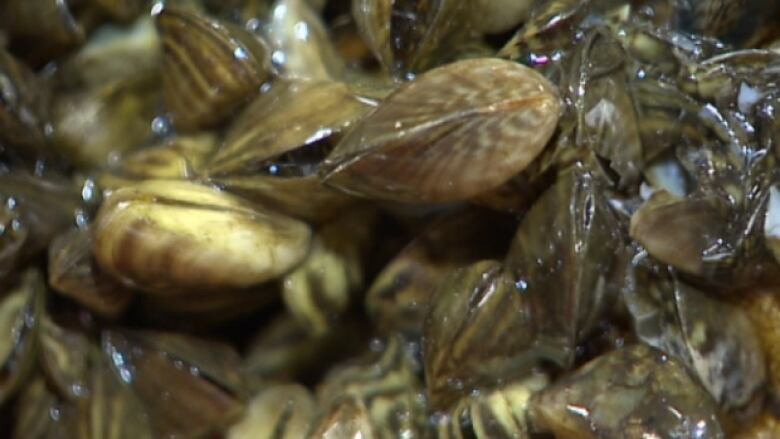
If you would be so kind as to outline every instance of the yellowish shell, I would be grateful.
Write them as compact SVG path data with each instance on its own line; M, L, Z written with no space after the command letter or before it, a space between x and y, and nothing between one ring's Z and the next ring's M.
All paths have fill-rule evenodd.
M308 252L310 237L309 227L299 221L276 214L261 211L242 201L208 186L185 181L149 180L139 184L122 188L112 193L99 211L94 227L94 254L100 266L125 282L139 287L151 293L181 293L211 291L228 288L243 288L252 286L285 273L299 263Z

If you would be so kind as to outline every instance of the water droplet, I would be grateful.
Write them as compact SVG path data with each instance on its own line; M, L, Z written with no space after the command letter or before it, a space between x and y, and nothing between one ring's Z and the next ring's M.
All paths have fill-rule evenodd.
M464 384L462 380L455 378L449 378L447 381L447 385L453 389L456 390L463 390L464 386Z
M75 396L80 397L85 395L86 393L86 389L81 384L77 383L71 386L71 391Z
M590 411L586 407L578 405L570 404L566 406L567 411L587 419L590 415Z
M542 66L548 64L550 61L549 57L545 55L539 55L532 53L529 56L529 64L532 66Z
M76 225L79 229L86 229L89 225L89 217L87 213L82 209L76 209L74 217Z
M123 368L119 368L120 377L124 382L129 384L133 381L133 377L132 374L128 368L122 367Z
M151 14L152 16L156 16L160 14L164 8L164 2L162 1L156 1L152 6L151 10Z
M156 116L152 121L151 127L154 134L159 136L163 136L169 134L172 130L172 125L170 119L166 116Z
M373 352L381 352L385 349L385 345L383 341L378 338L374 338L370 341L369 345L369 349Z
M249 58L249 54L248 53L244 48L240 47L236 47L233 52L234 57L239 60L245 60Z
M294 25L293 30L295 34L296 37L301 40L307 40L309 35L308 25L304 22L299 22Z
M86 179L83 185L81 192L82 200L86 202L90 202L94 200L97 194L95 183L93 179Z
M279 66L284 64L286 60L286 56L284 52L277 50L273 52L271 57L272 61L275 65Z
M246 30L250 32L254 33L260 30L261 26L261 21L256 18L252 18L247 21L245 25Z

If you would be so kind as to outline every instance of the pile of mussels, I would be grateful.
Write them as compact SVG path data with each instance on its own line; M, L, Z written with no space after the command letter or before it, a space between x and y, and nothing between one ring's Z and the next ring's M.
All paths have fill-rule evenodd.
M544 438L549 439L780 438L780 2L772 0L185 0L0 0L0 389L2 436L19 439L284 438Z

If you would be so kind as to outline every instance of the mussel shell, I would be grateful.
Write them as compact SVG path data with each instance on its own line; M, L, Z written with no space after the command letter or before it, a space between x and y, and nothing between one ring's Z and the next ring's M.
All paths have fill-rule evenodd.
M233 349L221 343L175 334L123 331L106 331L102 335L103 356L110 366L110 373L124 391L130 391L141 405L142 413L150 426L154 437L195 437L219 431L239 419L243 412L246 397L243 379L239 372L240 358Z
M605 194L606 181L594 161L585 160L577 163L560 173L555 184L544 192L524 217L517 231L506 259L506 268L529 309L535 333L541 338L548 349L559 353L550 359L565 368L570 367L574 358L574 347L585 334L590 331L616 299L622 285L612 283L625 233L625 226L614 213Z
M349 206L355 203L354 199L342 193L324 185L316 175L289 178L266 175L255 175L253 176L236 176L215 178L210 181L227 192L241 197L261 206L289 216L313 223L322 223L332 219Z
M485 58L460 61L430 71L403 85L392 94L373 112L360 121L339 143L324 163L321 172L327 183L347 192L377 199L413 203L440 203L464 200L497 187L527 167L541 152L554 131L562 108L556 90L544 77L526 67L502 60Z
M322 19L312 7L309 0L277 0L272 8L270 21L266 27L266 33L272 52L271 60L282 77L319 80L336 79L342 77L345 67L344 62L336 51L325 24Z
M118 166L101 174L98 179L98 185L105 191L109 191L147 179L193 179L202 174L205 163L218 144L215 134L208 132L198 134L170 137L151 146L137 150L127 155Z
M51 129L48 117L48 106L49 92L43 82L25 65L0 47L0 81L2 85L2 98L0 98L0 140L12 147L21 156L28 159L51 156L47 143Z
M244 370L250 382L250 387L254 390L259 390L270 381L306 381L321 374L323 364L332 364L360 351L368 341L368 328L353 319L346 319L338 325L331 326L326 334L314 335L289 314L281 314L273 319L249 342L244 364Z
M153 76L138 76L128 80L113 81L95 87L60 93L54 96L51 110L54 129L54 146L69 158L75 165L85 168L105 167L122 155L153 137L152 121L156 115L160 99L159 80Z
M344 401L331 407L329 411L319 416L312 425L311 431L307 437L310 439L333 439L353 437L372 439L378 436L372 424L370 416L367 409L362 401L358 400L345 399Z
M72 406L61 400L54 392L49 389L46 381L42 376L38 376L29 383L22 391L16 404L16 409L14 423L13 439L66 439L78 437L78 421L77 410Z
M41 363L45 376L52 386L64 400L75 403L79 403L91 397L92 374L97 348L89 339L87 335L79 331L64 327L54 322L50 316L44 316L41 325L39 346Z
M166 6L157 12L155 19L163 47L163 68L162 79L165 104L176 127L187 130L210 127L218 124L224 120L256 93L269 76L269 52L262 40L237 26L210 18L204 15L178 8Z
M371 208L354 208L320 227L307 257L299 266L281 279L283 299L288 309L301 324L314 334L325 334L333 323L343 318L355 298L357 292L361 290L364 280L364 262L372 243L378 214Z
M367 311L380 331L387 332L399 331L409 335L421 334L424 320L439 284L452 272L471 263L484 259L502 257L507 249L507 238L513 231L515 223L511 218L478 209L471 209L450 214L435 220L425 227L421 233L387 264L376 277L367 294L366 301Z
M19 282L0 302L0 336L3 340L0 344L0 365L5 372L0 381L0 401L6 401L20 388L24 385L25 380L29 378L35 367L42 316L44 311L46 290L42 275L33 268L23 273Z
M232 123L226 135L224 143L211 160L208 167L209 176L220 176L242 175L262 168L265 163L284 153L313 144L348 129L358 120L373 108L372 102L360 98L344 84L330 81L277 81L269 91L256 98Z
M122 79L128 79L148 76L155 77L159 75L162 61L162 49L159 36L156 31L152 20L149 16L137 19L129 28L110 25L103 26L94 32L84 46L63 61L56 74L57 88L68 90L84 87L90 88Z
M635 332L640 340L675 357L689 368L724 411L745 415L754 410L756 401L761 399L767 376L764 353L758 337L745 312L735 305L710 297L705 293L665 274L655 275L639 274L636 289L624 291L624 299L634 319Z
M279 294L277 285L271 284L264 284L250 289L229 290L221 291L217 294L210 292L200 294L196 293L191 293L184 295L142 295L137 298L130 312L139 320L153 324L157 327L188 331L197 333L212 330L220 325L237 321L258 312L275 300Z
M91 234L88 230L72 229L55 238L49 248L48 282L51 287L56 291L75 300L97 314L109 317L116 317L126 309L133 297L133 292L100 270L97 266L92 253L92 239Z
M426 406L419 381L413 372L416 366L400 338L391 337L383 347L381 352L370 353L354 362L331 371L319 385L317 395L322 407L318 421L314 423L313 431L326 431L330 428L354 428L353 420L340 418L349 413L363 420L376 437L397 437L406 432L414 437L425 435L427 429Z
M80 216L84 217L85 211L75 190L69 181L53 175L36 176L20 171L14 171L0 176L0 197L2 204L0 211L0 219L5 227L6 232L1 236L3 244L0 248L0 279L17 274L17 269L44 250L58 233L75 224Z
M652 436L678 438L696 437L723 438L724 434L718 419L715 403L681 363L660 351L640 344L617 350L600 357L587 364L572 374L559 380L533 397L531 403L530 418L535 428L563 437L621 437L636 438Z
M146 5L146 2L142 0L91 0L94 4L113 19L122 22L127 22L138 16L144 9Z
M445 0L419 1L366 0L357 0L352 3L352 13L356 24L364 40L388 71L403 77L406 73L423 71L435 64L437 53L449 47L447 43L459 36L467 23L468 2Z
M46 46L71 46L84 40L86 32L82 24L77 21L68 3L60 0L7 0L0 8L0 21L2 28L12 36L18 38L27 38Z
M515 381L490 392L475 394L463 399L450 411L437 419L437 437L441 439L452 439L470 437L478 439L501 438L527 438L531 433L531 427L528 422L527 413L531 396L548 385L549 380L544 374L535 373L527 378Z
M290 218L257 209L252 205L208 186L183 181L148 180L113 192L103 204L94 223L94 255L100 267L124 282L155 294L194 294L205 292L219 293L225 289L244 289L261 283L288 271L302 260L309 248L310 232L306 225Z
M477 0L472 2L471 10L469 14L469 24L477 31L490 34L506 32L526 20L534 3L532 0Z
M432 408L439 410L449 409L462 397L476 391L484 392L503 382L526 375L545 357L554 358L560 355L553 344L543 340L537 341L532 324L535 316L529 313L526 297L519 293L509 275L502 270L502 264L496 261L486 260L477 262L454 272L439 286L424 324L423 341L428 398Z

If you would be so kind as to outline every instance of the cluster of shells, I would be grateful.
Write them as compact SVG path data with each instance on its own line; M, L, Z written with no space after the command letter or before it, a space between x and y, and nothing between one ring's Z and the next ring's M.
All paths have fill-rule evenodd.
M526 439L767 439L780 437L780 63L780 1L758 0L0 0L0 436L18 439L513 438Z

